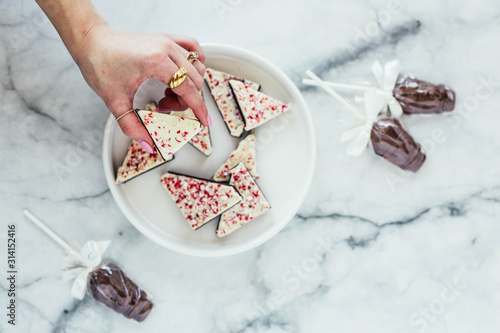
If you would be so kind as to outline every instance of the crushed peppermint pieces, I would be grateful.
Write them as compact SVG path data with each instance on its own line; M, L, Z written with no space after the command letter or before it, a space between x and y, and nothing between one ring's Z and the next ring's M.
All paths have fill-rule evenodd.
M242 162L235 167L231 171L230 185L233 185L243 199L237 204L222 214L216 233L218 237L222 238L233 232L252 220L268 211L271 207L269 203Z
M231 89L229 83L230 80L236 80L245 84L255 90L259 89L260 85L251 81L233 76L229 74L209 68L208 67L204 76L213 97L231 135L235 137L239 137L243 134L244 128L244 122L235 100Z
M216 183L191 177L178 175L170 173L167 173L162 176L161 181L163 185L178 207L191 228L196 229L213 219L240 202L242 198L235 189L231 186Z
M133 140L129 148L126 156L123 162L122 166L119 167L117 174L116 183L119 184L127 181L166 162L158 152L156 151L152 154L143 149L137 141ZM167 160L170 160L174 157L172 156Z
M198 120L156 112L142 110L138 110L137 114L148 131L152 138L154 143L165 160L176 152L177 152L180 148L192 139L196 134L202 130L202 125Z
M230 170L241 162L242 162L249 171L254 178L258 178L256 158L255 140L255 134L251 132L239 143L237 148L233 151L229 157L219 168L214 175L213 179L216 181L228 181L230 177Z
M245 122L244 130L248 131L257 127L263 124L289 110L290 106L278 100L253 89L248 85L239 81L231 80L229 82L237 101Z
M189 142L191 145L207 156L211 155L211 154L213 150L209 128L205 126L203 126L202 130L192 138Z
M190 144L206 156L210 156L213 150L210 132L208 127L202 125L202 130L195 135L189 142ZM197 119L193 111L189 108L184 111L174 111L170 112L170 115L181 116L187 118L193 119Z

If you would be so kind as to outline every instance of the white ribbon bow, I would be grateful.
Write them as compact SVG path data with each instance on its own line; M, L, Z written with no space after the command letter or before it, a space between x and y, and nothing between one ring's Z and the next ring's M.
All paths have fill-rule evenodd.
M384 69L378 60L375 61L371 68L372 71L381 88L385 94L385 103L381 106L383 110L386 110L388 106L392 116L398 118L402 113L402 107L396 99L393 94L394 88L396 84L399 74L400 70L400 63L397 59L386 63Z
M372 128L383 105L387 102L386 95L378 89L369 89L364 94L364 102L365 106L364 113L363 125L354 128L343 133L341 137L341 142L351 141L350 142L347 148L347 154L353 156L359 156L367 146L370 138Z
M103 254L109 245L111 241L102 241L98 242L94 241L89 241L83 245L80 250L75 250L67 253L63 259L62 267L63 269L63 281L66 282L74 279L71 294L74 297L81 300L84 298L87 287L88 274L101 263Z

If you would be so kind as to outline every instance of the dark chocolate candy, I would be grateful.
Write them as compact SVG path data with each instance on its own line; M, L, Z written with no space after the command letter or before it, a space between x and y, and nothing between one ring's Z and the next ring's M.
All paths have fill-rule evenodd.
M119 267L112 263L108 262L104 262L89 274L88 289L93 298L128 318L134 319L139 322L143 321L149 314L153 307L153 303L150 300L146 292L142 290L131 280L127 277Z
M371 133L371 140L375 153L404 170L408 170L413 172L417 172L424 162L426 158L425 154L421 152L421 146L417 143L412 138L396 118L387 117L379 120L373 125Z
M416 79L411 76L400 76L393 91L394 96L401 105L404 113L407 114L434 114L441 113L453 110L455 105L455 92L450 88L442 84L437 85L424 81Z

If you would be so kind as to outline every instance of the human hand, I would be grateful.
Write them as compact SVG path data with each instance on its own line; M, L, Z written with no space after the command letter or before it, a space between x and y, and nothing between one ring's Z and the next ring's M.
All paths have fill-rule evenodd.
M203 76L206 69L204 65L205 57L202 49L196 40L188 37L164 34L147 34L131 33L115 30L105 25L95 25L86 35L78 47L71 52L89 86L99 95L116 118L133 108L133 98L140 85L148 78L156 78L167 85L179 67L184 67L188 73L188 77L179 87L165 90L165 97L159 103L160 110L183 110L190 107L203 125L207 126L210 122L206 107L199 93L203 85ZM120 119L118 123L124 133L133 139L139 141L146 150L153 152L153 141L145 128L139 121L134 113L129 113ZM199 58L191 64L186 58L190 51L199 52Z

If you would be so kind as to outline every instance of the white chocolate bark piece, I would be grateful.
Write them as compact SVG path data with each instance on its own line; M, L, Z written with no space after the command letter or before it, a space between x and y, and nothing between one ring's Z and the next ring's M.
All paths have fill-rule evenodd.
M248 131L257 127L263 124L289 110L290 106L276 99L266 95L253 89L248 85L239 81L231 80L229 82L239 106L240 110L245 122L244 130Z
M254 178L258 178L256 157L255 140L256 140L255 135L253 132L250 133L239 143L237 148L233 151L229 157L222 166L218 169L214 175L213 179L216 181L228 181L230 177L230 170L241 162L243 163L250 173Z
M146 151L137 141L133 140L129 148L126 156L122 164L119 168L117 173L116 182L118 184L123 183L141 174L167 162L162 157L156 150L153 154ZM173 160L173 156L170 156L169 160Z
M208 127L202 125L202 130L193 137L189 142L192 146L199 150L202 153L207 156L208 156L212 153L213 149L212 145L210 132ZM192 109L188 108L187 110L183 111L174 111L170 112L170 115L178 116L193 119L197 119Z
M229 84L229 80L235 80L243 82L254 90L259 90L260 85L249 80L239 78L229 74L209 68L208 67L204 76L213 97L231 135L235 137L241 137L244 130L244 122L235 100Z
M151 136L155 145L164 159L167 159L176 152L199 132L201 131L202 127L201 123L197 120L156 112L142 110L138 110L137 114Z
M238 192L242 197L241 201L230 209L223 213L219 222L216 233L218 237L222 238L228 235L254 219L268 211L271 207L269 203L243 163L241 163L231 170L231 174L230 185L233 185Z
M210 156L213 150L209 128L205 126L203 126L202 130L192 138L189 142L192 146L199 150L202 153L207 156Z
M195 178L169 173L165 173L161 179L162 184L175 202L186 220L193 229L196 229L218 216L241 201L241 197L233 187Z

